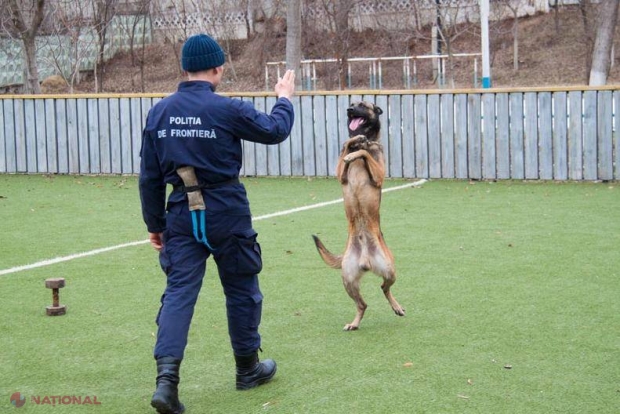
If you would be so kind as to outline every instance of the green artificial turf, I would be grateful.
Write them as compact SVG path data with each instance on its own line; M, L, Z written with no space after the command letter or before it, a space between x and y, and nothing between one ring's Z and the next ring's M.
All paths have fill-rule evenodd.
M301 179L245 178L264 258L261 287L265 297L261 330L265 358L275 358L279 372L271 383L243 393L234 389L234 364L228 338L222 290L211 258L196 310L181 373L180 395L189 413L614 413L620 408L620 253L620 187L615 183L578 183L430 181L419 187L384 193L382 204L382 231L396 258L397 280L392 292L408 313L402 318L393 314L379 287L381 280L370 273L364 277L361 290L369 307L358 332L343 332L342 327L354 318L355 306L343 289L338 271L327 267L317 254L310 235L318 234L329 249L340 254L346 239L346 223L341 203L269 218L262 216L341 198L339 184L333 179ZM3 313L0 318L0 412L151 413L150 398L154 389L155 367L152 355L156 329L154 322L165 280L157 261L157 253L147 244L141 244L0 276ZM0 271L55 258L146 239L135 177L97 177L1 175L0 180ZM45 317L45 306L51 304L51 292L44 287L45 278L64 277L68 284L59 294L69 312L61 317ZM97 396L98 405L37 405L32 397ZM17 391L26 397L26 405L16 410L9 397ZM404 180L387 180L385 187L401 186Z

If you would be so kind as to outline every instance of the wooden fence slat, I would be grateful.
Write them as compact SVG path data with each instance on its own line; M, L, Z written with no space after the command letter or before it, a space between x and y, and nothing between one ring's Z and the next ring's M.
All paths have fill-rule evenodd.
M301 158L304 166L303 169L303 174L307 176L316 176L316 163L314 151L314 130L313 101L311 96L302 96L301 99L302 131L302 146L303 154Z
M109 100L98 99L97 101L99 114L99 144L101 172L105 174L112 172L112 150L110 134L110 115Z
M583 95L584 104L583 109L583 178L587 180L594 180L598 179L597 127L597 95L596 91L586 91Z
M454 94L442 94L440 97L441 115L440 113L441 121L440 119L441 129L440 133L441 147L441 176L444 178L455 178L455 168L454 145L455 141L454 128Z
M380 117L382 124L382 134L381 141L384 147L384 159L386 171L386 176L390 176L391 155L391 142L388 136L385 135L389 132L389 106L388 97L384 95L380 95L376 96L372 95L373 96L364 96L364 100L372 103L383 109L383 113Z
M108 100L109 116L109 132L110 154L110 163L111 173L118 174L122 173L122 152L120 118L120 102L118 98L113 98Z
M80 97L77 101L77 122L79 141L79 170L81 174L91 173L90 162L89 128L88 100Z
M514 179L525 179L524 134L524 97L523 93L511 93L509 98L510 124L510 139L511 177Z
M279 145L266 145L267 157L267 161L268 175L273 176L278 176L281 174L280 169L280 164L279 155L280 149ZM272 96L266 97L266 104L265 111L269 113L275 104L276 98Z
M302 176L304 172L303 146L302 125L301 119L302 111L301 97L295 96L292 101L294 106L295 120L289 139L290 143L291 159L291 171L292 175Z
M327 138L325 120L325 100L323 96L313 96L314 120L314 150L316 166L315 175L324 177L328 175L328 163Z
M482 177L485 179L494 179L497 177L496 166L496 118L495 95L491 93L485 93L482 97L482 123L483 127L482 136Z
M79 122L78 113L78 100L74 99L68 99L67 101L57 100L54 101L54 110L58 119L56 125L58 152L58 170L63 173L77 174L81 172L86 173L90 172L90 165L88 161L88 130L86 122ZM85 142L84 149L80 148L81 141ZM85 111L86 102L84 99L82 103ZM81 165L83 161L86 164L83 170Z
M339 153L342 148L344 143L349 137L348 124L347 109L352 101L352 96L340 95L338 98L338 108L339 130L338 143L339 149Z
M254 148L256 155L256 171L257 175L262 176L268 176L268 161L267 146L263 144L256 144ZM255 97L254 100L254 105L257 110L264 112L266 109L266 97Z
M151 108L155 106L155 105L164 98L140 98L140 108L142 116L140 118L140 124L141 132L146 126L146 120L149 112ZM138 169L139 171L139 166Z
M242 165L240 172L241 176L257 176L256 163L256 143L244 140L242 140L242 152L243 156ZM253 106L254 100L250 97L237 98L248 102L250 102Z
M56 126L57 119L55 111L55 103L54 99L45 99L46 138L47 146L47 173L59 173L58 164L58 144L56 136L57 130L57 124Z
M441 115L440 104L440 96L435 94L428 96L427 103L427 122L428 144L428 169L430 178L441 178L441 129L440 119Z
M496 145L496 157L497 179L506 179L510 178L510 117L509 98L507 93L498 93L496 96L496 114L497 122Z
M613 180L613 159L612 130L613 126L612 121L612 91L598 91L598 103L597 107L598 111L598 117L597 121L598 131L598 180Z
M130 134L131 138L132 158L132 170L136 175L140 170L140 154L142 143L142 138L143 124L146 120L147 113L143 113L142 111L140 98L130 98L130 102L129 104L131 113L130 117L131 127Z
M34 112L34 103L30 100L23 100L23 132L25 137L26 147L26 157L27 173L34 173L38 172L38 163L37 156L38 146L36 134L36 129L33 116Z
M340 150L339 139L339 128L340 130L339 120L338 99L334 96L328 96L326 100L326 112L325 116L327 145L327 158L328 176L335 176L335 170ZM346 126L347 120L345 111L345 115L343 122Z
M566 180L568 177L568 160L567 156L568 152L567 137L567 92L555 92L553 95L553 105L554 109L553 128L553 178L556 180Z
M131 125L131 116L130 103L128 98L121 98L119 101L119 130L121 161L121 173L128 174L133 171L132 160L133 157L132 152L132 143L133 139Z
M6 157L6 172L13 173L17 172L17 158L15 125L14 104L14 100L3 100L4 120L5 145Z
M47 173L48 171L47 149L46 126L46 115L45 102L42 98L34 101L34 124L37 147L37 171L40 173Z
M474 179L481 179L482 177L481 126L481 96L478 94L467 94L468 106L468 166L469 178Z
M302 129L301 124L302 124L301 120L302 112L301 97L297 96L293 98L293 103L295 116L295 120L291 134L289 139L291 143L291 166L292 174L296 176L302 176L304 173L304 162Z
M387 121L382 124L383 130L381 140L388 143L390 163L385 174L391 177L403 177L402 140L401 126L402 124L401 113L401 95L390 95L388 102L388 106L381 117ZM390 116L385 116L390 113ZM387 131L387 137L385 136Z
M428 163L428 149L427 118L427 99L426 95L415 95L414 100L415 134L414 139L416 148L415 153L416 177L421 178L429 178Z
M292 176L291 155L291 141L289 136L286 140L279 145L279 158L280 174L283 176Z
M539 175L538 154L538 116L537 93L533 92L525 93L524 112L525 129L524 142L525 172L525 179L538 179Z
M101 173L100 151L99 128L99 121L98 100L94 98L88 98L87 103L88 128L89 146L90 172L96 174Z
M36 124L34 102L33 100L24 100L24 124L27 147L27 164L28 172L31 173L42 172L39 168L38 158L39 144L36 133Z
M569 178L573 180L581 180L583 177L583 153L582 130L582 92L578 91L569 92L569 140L568 144L569 164Z
M620 179L620 91L614 91L613 96L615 112L613 115L615 125L613 137L613 141L614 155L613 154L615 168L614 177L616 180Z
M77 174L81 172L86 173L90 172L90 165L88 162L88 131L86 122L79 123L78 112L78 101L74 99L69 99L65 102L56 99L54 105L57 118L56 129L58 136L58 169L63 173ZM84 150L80 149L80 140L85 141ZM83 161L86 165L83 171L81 165ZM85 99L83 103L85 109L86 102Z
M14 115L15 119L14 123L16 140L15 143L15 147L17 154L17 172L28 172L28 158L27 154L28 148L25 128L24 111L24 103L23 99L16 99L13 105Z
M456 178L463 179L468 178L468 125L468 102L466 94L457 94L455 98L455 118L456 122L455 127L455 137L456 141L455 156Z
M415 178L415 130L414 107L414 99L413 95L405 95L401 100L401 114L403 134L402 141L403 176L406 178Z
M552 120L552 111L551 92L541 92L538 94L539 140L539 177L545 180L549 180L553 178L553 160L552 135L553 131Z
M9 155L7 152L6 141L5 124L4 107L4 103L0 105L0 173L4 173L7 172L7 159Z

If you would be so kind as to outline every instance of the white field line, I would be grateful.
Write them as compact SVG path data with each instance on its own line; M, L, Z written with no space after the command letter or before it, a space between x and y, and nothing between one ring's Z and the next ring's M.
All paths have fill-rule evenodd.
M51 265L72 260L95 255L127 247L135 246L149 243L149 239L145 240L131 242L70 255L41 261L26 265L0 270L0 276ZM338 199L297 208L282 211L264 215L253 218L253 221L257 221L291 214L336 204L343 202L342 198ZM427 180L423 179L414 182L399 186L383 189L383 193L399 190L424 184Z

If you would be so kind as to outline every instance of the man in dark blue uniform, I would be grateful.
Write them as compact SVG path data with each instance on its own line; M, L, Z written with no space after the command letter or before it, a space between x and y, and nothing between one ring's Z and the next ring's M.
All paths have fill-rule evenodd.
M187 341L189 327L206 268L207 257L213 255L226 298L229 333L236 364L236 388L241 390L252 388L268 381L276 374L276 363L270 359L259 361L258 352L261 342L258 328L260 323L263 297L259 288L258 275L262 268L261 249L252 225L250 209L245 188L238 179L242 161L242 140L265 144L279 144L290 135L294 119L293 105L290 100L294 93L294 73L289 71L276 83L275 90L278 99L269 114L257 111L250 103L214 94L222 78L225 55L218 43L206 34L189 37L182 49L182 67L189 79L179 84L178 91L157 103L149 112L143 134L139 184L142 212L152 246L159 251L160 264L167 277L167 285L161 300L161 307L157 316L158 331L154 354L157 364L157 387L150 404L160 413L181 413L185 408L178 398L179 371ZM166 205L166 185L173 186Z

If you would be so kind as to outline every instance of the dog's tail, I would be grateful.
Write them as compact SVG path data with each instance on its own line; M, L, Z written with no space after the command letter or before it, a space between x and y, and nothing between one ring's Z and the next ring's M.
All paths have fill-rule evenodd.
M329 266L336 269L340 269L342 266L342 255L335 255L328 250L327 249L316 235L313 235L314 242L319 253L324 262Z

